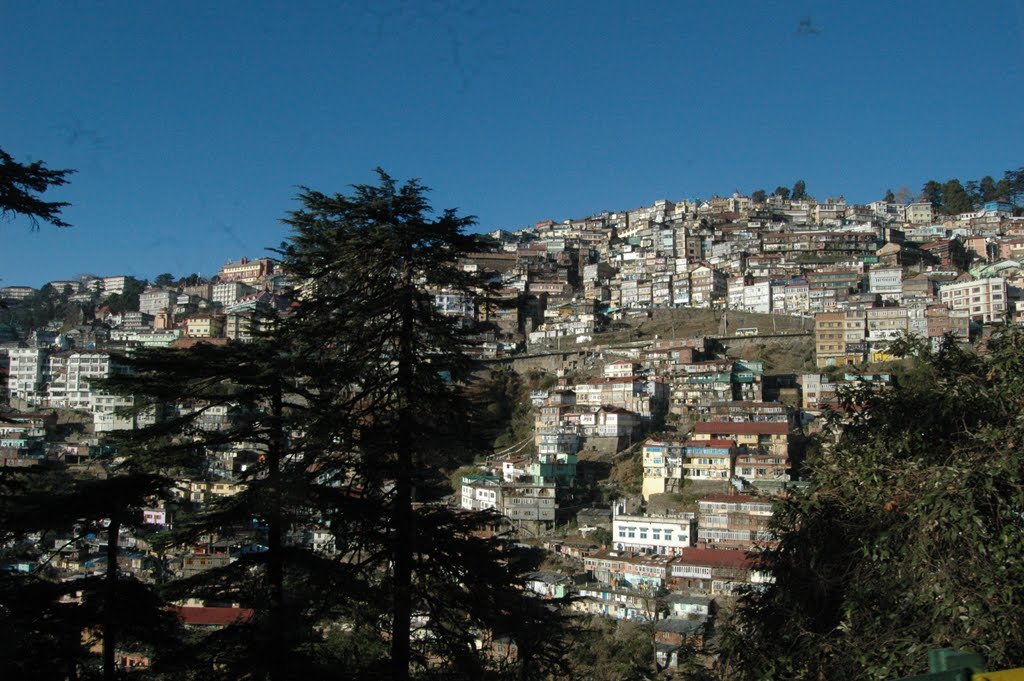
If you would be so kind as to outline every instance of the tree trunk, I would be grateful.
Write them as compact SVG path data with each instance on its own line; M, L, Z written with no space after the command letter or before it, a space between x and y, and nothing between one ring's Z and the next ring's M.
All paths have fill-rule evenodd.
M117 625L114 603L118 589L118 555L120 520L116 515L112 515L107 531L107 565L105 579L105 588L106 594L103 606L102 641L103 655L103 676L105 681L113 681L116 677L116 634L115 629Z
M394 599L391 650L393 681L408 681L411 655L410 640L412 609L412 574L414 529L413 524L413 464L411 431L412 425L410 396L413 381L414 341L412 298L412 279L410 267L406 264L402 282L401 325L398 341L397 389L399 393L398 411L398 427L396 439L396 471L394 509Z
M272 662L269 671L270 681L277 681L283 677L282 670L287 664L286 624L284 615L283 534L282 488L281 463L283 458L285 442L283 423L283 397L281 384L276 381L271 387L272 432L267 456L270 505L267 521L268 525L266 567L270 592L269 621L271 646L275 649L271 652Z

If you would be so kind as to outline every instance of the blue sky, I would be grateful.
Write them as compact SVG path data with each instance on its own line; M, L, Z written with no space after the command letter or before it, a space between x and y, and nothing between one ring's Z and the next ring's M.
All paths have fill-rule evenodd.
M1024 165L1024 0L979 3L949 2L664 2L335 2L269 3L31 2L0 0L0 146L20 161L43 159L53 168L77 168L71 184L46 196L74 204L64 212L73 229L30 228L23 221L0 223L0 286L43 283L85 272L101 275L212 274L227 260L258 256L288 236L279 219L295 206L296 186L343 193L352 183L371 182L378 164L398 178L418 177L433 189L432 204L478 216L480 230L507 228L678 199L766 189L804 179L811 195L869 202L905 184L916 192L927 179L972 179Z

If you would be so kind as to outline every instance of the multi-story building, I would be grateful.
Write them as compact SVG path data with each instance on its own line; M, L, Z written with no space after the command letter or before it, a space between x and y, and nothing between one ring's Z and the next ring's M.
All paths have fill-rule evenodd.
M468 510L494 509L516 524L537 527L542 527L554 523L556 508L556 483L532 479L511 482L501 480L495 476L478 476L463 476L461 507Z
M705 421L694 424L693 439L703 444L716 441L733 441L738 446L754 449L788 458L789 434L789 424L782 422L727 422Z
M926 336L934 345L949 333L958 341L965 342L969 341L970 313L965 310L955 311L950 309L950 306L943 304L927 305L925 312Z
M434 293L434 304L440 314L458 320L461 326L468 328L472 326L476 319L476 310L473 296L465 292L445 289Z
M11 301L22 301L35 293L35 289L27 286L9 286L7 287L0 288L0 300Z
M939 292L940 302L949 306L951 311L968 313L972 320L988 323L997 322L1003 319L1009 309L1007 284L1003 278L995 277L984 279L957 282L941 286Z
M892 358L887 352L889 343L910 331L907 307L868 307L865 311L866 334L869 356L873 361L884 361Z
M48 432L56 426L57 419L56 414L12 413L0 414L0 450L13 450L16 455L40 450Z
M602 583L629 588L640 588L655 593L667 583L669 576L669 567L674 559L667 555L650 555L616 551L609 548L600 550L584 557L584 568L593 575L594 579ZM680 549L680 551L688 551L694 549Z
M100 287L104 295L123 294L128 281L128 277L124 275L118 275L114 276L102 277Z
M736 458L740 451L735 441L726 439L704 440L695 439L686 442L682 450L683 456L682 465L684 478L689 480L718 481L728 480L733 477Z
M697 522L695 513L663 514L649 514L645 515L626 513L624 504L617 502L613 506L612 535L612 544L617 551L625 551L639 553L677 555L681 549L695 545L697 534Z
M139 297L139 311L146 314L155 316L163 311L173 310L175 304L178 296L177 292L158 288L151 288L141 293Z
M48 370L49 383L47 391L47 402L49 406L75 409L92 410L94 406L94 398L102 392L92 384L95 380L107 378L121 369L116 357L105 351L74 350L50 354Z
M905 211L905 221L915 225L930 225L934 223L935 219L935 208L933 204L929 202L921 202L907 205Z
M226 281L221 281L212 285L211 295L214 305L229 306L233 305L237 301L244 297L254 293L256 289L239 280L230 280Z
M705 548L725 548L747 550L763 546L774 539L768 528L773 514L772 502L747 495L714 495L698 500L698 545Z
M880 295L883 300L902 301L903 290L902 277L903 270L899 267L875 267L868 271L869 292Z
M709 408L706 420L711 421L725 421L746 422L750 421L791 422L793 418L792 410L781 402L767 402L744 400L738 401L727 401L716 403Z
M866 358L867 353L866 334L866 318L861 310L845 310L819 313L815 316L815 338L816 364L820 367L862 363Z
M690 270L690 305L694 307L712 307L727 299L727 276L724 272L707 265L700 265Z
M10 363L9 368L7 388L9 397L24 400L31 405L38 404L44 397L44 386L48 352L43 348L11 348L8 353Z
M275 272L276 261L268 258L260 258L253 260L244 257L237 261L227 262L218 273L219 282L237 281L251 284L261 281Z
M650 438L643 444L643 474L642 493L645 499L650 499L651 495L679 491L686 480L708 480L721 481L730 479L734 471L734 463L740 451L735 441L718 438L702 440L666 437Z
M650 438L643 443L642 450L643 477L642 488L643 497L648 500L654 494L661 494L672 490L679 485L684 475L682 466L685 437L664 437Z
M190 337L199 338L220 338L224 336L225 322L225 315L201 314L189 316L186 320L186 335Z
M716 595L730 595L736 593L743 586L751 583L752 564L753 560L746 552L701 548L688 548L681 551L681 555L672 559L669 575L670 585L673 589Z

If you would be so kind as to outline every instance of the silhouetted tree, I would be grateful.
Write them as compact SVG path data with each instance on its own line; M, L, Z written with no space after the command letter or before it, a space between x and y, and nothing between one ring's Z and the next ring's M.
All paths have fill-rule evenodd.
M160 287L172 287L176 281L172 273L163 273L158 275L157 275L153 281L153 285Z
M368 608L386 606L382 614L390 643L389 678L402 679L433 668L450 676L478 678L494 665L472 643L475 636L510 636L516 641L521 657L508 668L519 675L540 674L557 659L551 644L559 639L549 624L557 620L542 602L524 597L517 587L518 552L507 539L475 536L496 517L448 509L440 500L448 488L444 471L470 458L476 446L465 389L474 368L460 323L439 313L432 297L441 290L471 294L481 281L457 267L457 258L477 248L477 238L462 231L474 221L449 209L432 218L424 187L414 180L400 186L381 170L378 185L356 185L353 195L328 195L305 189L299 197L302 205L284 221L294 229L290 241L281 248L283 268L307 293L281 329L298 354L323 367L310 388L323 398L307 423L309 430L334 441L343 456L346 479L358 480L362 497L381 510L373 534L362 539L379 558L366 566Z
M942 185L934 180L928 180L925 184L919 197L919 201L930 203L936 207L941 207L942 203Z
M980 193L979 200L980 203L991 201L998 198L997 182L990 176L985 176L979 181L978 185L979 193Z
M973 208L973 203L967 192L958 179L954 178L944 184L942 188L942 205L944 212L950 215L956 215L961 213L970 212Z
M807 198L806 185L802 179L795 182L792 190L791 197L794 200L803 200Z
M58 227L67 227L71 225L61 219L62 209L70 204L66 202L46 202L38 197L50 188L65 185L68 181L67 177L76 171L70 169L54 170L47 168L44 162L40 161L23 164L17 162L0 147L0 216L9 218L18 215L27 217L34 228L38 228L38 221L42 220Z

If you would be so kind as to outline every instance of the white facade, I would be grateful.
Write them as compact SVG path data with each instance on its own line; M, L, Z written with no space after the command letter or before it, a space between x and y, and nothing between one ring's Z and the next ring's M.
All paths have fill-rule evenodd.
M765 281L751 284L744 287L743 304L743 308L751 312L766 314L772 312L772 294L770 281Z
M9 397L22 399L32 403L37 402L42 396L47 354L46 350L41 348L13 348L8 351L10 364L7 389Z
M53 354L49 359L49 384L47 392L47 403L52 407L90 410L93 406L93 400L98 391L90 385L93 380L106 378L112 374L112 359L108 353L95 351L71 351L73 352Z
M903 291L902 278L902 268L898 267L891 267L877 268L877 267L870 270L868 274L869 284L869 290L873 293L880 295L885 300L901 300Z
M108 295L115 294L123 294L127 281L127 277L123 275L116 276L104 277L100 280L103 293Z
M693 546L697 536L695 514L689 513L667 516L639 515L630 515L622 513L623 507L617 502L613 508L612 542L616 550L642 553L678 555L682 549Z
M257 290L239 281L222 281L212 286L212 291L211 295L213 304L225 306L231 305L241 298Z
M139 297L139 311L145 314L154 315L166 310L172 310L177 299L177 292L160 289L154 289L142 292Z
M988 323L1000 321L1008 309L1008 291L1004 278L991 278L950 284L940 287L940 302L949 306L950 310L968 313L972 319Z

